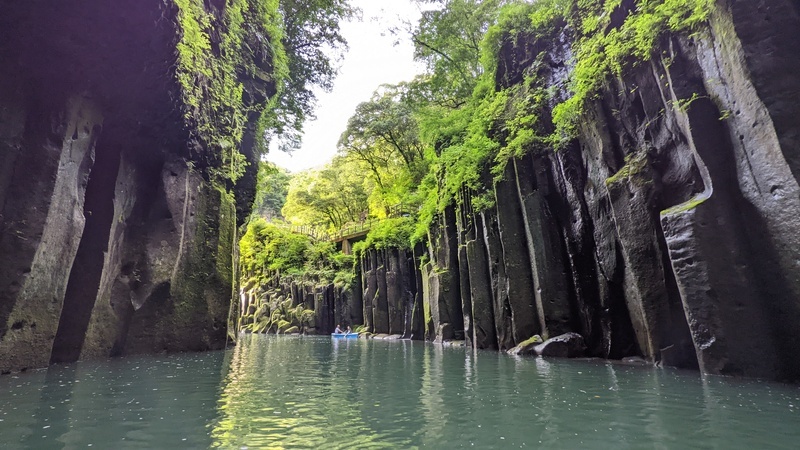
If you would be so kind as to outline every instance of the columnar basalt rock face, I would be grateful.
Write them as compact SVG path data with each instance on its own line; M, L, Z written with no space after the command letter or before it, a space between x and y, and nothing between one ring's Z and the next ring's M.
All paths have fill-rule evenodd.
M554 152L533 149L522 158L509 161L501 181L487 182L485 188L496 197L494 206L475 212L467 190L433 224L421 269L426 339L439 341L457 338L453 325L462 323L470 346L507 350L539 332L546 337L578 332L591 356L618 358L638 356L663 365L700 369L704 372L800 380L800 365L794 356L800 348L800 198L797 157L800 78L791 70L800 64L795 52L800 22L797 4L788 0L742 1L719 1L707 30L689 37L672 35L660 41L659 57L636 66L606 84L599 97L587 107L575 138ZM521 38L501 48L497 84L506 87L534 76L557 92L565 87L570 68L569 29L547 39ZM546 105L538 118L541 133L553 130Z
M494 324L493 296L490 287L488 256L484 239L483 220L478 216L473 216L473 222L475 230L475 238L466 243L466 257L468 269L471 302L472 333L471 340L475 348L497 348L497 336Z
M3 2L0 23L0 369L4 372L62 362L132 353L211 349L225 346L235 271L236 215L235 200L231 192L211 182L186 148L191 137L177 101L180 88L174 76L176 29L172 4L149 0L126 6L71 0L54 4L42 2ZM251 188L244 180L241 190Z
M430 233L428 254L430 261L424 271L428 273L422 277L428 279L426 284L427 289L423 289L423 308L427 311L425 316L430 318L426 323L426 334L438 341L457 339L463 339L464 327L462 304L460 297L461 288L459 279L458 256L458 231L456 225L456 215L455 208L447 207L439 219L438 226L433 228Z
M521 206L519 202L515 201L517 194L517 185L514 175L514 169L513 164L507 164L504 180L495 184L495 195L499 235L505 271L505 278L500 280L498 288L504 291L502 296L507 298L512 320L512 338L515 345L541 332L541 328L535 303L534 288L529 255L527 246L521 245L526 239Z
M363 308L362 314L354 313L350 316L356 319L363 316L366 330L375 334L385 334L418 339L422 338L421 298L418 291L419 270L417 268L419 264L412 253L402 249L387 248L385 249L369 249L364 252L357 267L362 268ZM359 301L354 301L350 307L355 308ZM373 298L372 304L368 303L367 298ZM353 323L363 324L359 321L354 319ZM372 320L366 320L370 316Z
M383 251L375 251L375 255L374 259L376 263L375 272L377 287L377 291L373 298L372 310L373 320L373 332L377 334L389 334L390 329L389 325L388 284L387 273L388 273L386 253Z
M552 184L546 159L541 157L535 158L530 154L517 161L513 161L516 181L526 235L524 240L527 244L533 280L534 295L539 325L545 338L562 334L571 328L572 314L569 300L568 281L559 230L547 197L552 195Z
M352 286L343 286L309 278L297 279L275 273L262 285L252 282L242 287L237 308L240 312L237 327L239 331L262 333L323 335L332 333L337 325L343 328L362 325L363 312L353 311L359 295Z
M0 370L5 371L29 367L40 367L48 364L73 261L76 255L85 223L84 210L84 195L94 156L95 144L102 122L102 117L93 101L82 97L71 97L60 109L38 112L38 123L26 123L27 137L19 141L18 154L4 154L14 158L8 171L9 179L3 181L7 187L2 214L2 232L0 243L3 260L0 270L3 282L0 315Z

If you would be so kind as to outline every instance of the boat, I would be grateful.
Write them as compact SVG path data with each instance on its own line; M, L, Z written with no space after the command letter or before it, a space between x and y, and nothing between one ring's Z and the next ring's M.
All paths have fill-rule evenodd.
M336 338L353 339L358 338L358 333L350 332L352 333L332 333L331 336L332 338Z

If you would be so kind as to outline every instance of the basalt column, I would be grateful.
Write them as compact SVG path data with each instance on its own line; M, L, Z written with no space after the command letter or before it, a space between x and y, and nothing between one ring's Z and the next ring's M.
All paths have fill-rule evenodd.
M361 274L362 278L362 285L364 290L363 299L363 309L364 325L369 331L374 331L373 312L373 304L378 288L375 268L377 263L377 259L374 251L367 251L362 257L361 264L362 270Z
M376 266L375 271L377 290L373 300L372 306L374 333L379 334L389 334L389 315L387 279L387 254L386 250L371 250L375 255Z
M400 268L402 272L403 300L403 338L419 338L421 335L415 335L415 326L414 321L418 314L416 306L417 290L418 283L417 281L418 273L417 264L412 251L404 249L400 249Z
M508 299L508 292L505 286L506 275L504 261L502 257L502 246L500 241L496 214L496 210L491 209L481 213L484 245L487 261L489 284L492 302L491 307L497 346L499 350L507 350L514 347L512 328L511 308ZM478 302L477 298L473 296L473 303ZM475 282L480 282L479 277ZM478 312L474 310L476 317Z
M561 237L554 217L547 199L552 193L552 184L548 171L550 164L545 157L535 157L529 154L521 159L513 161L516 181L523 218L533 280L535 301L540 327L545 338L562 334L571 331L573 319L569 298L569 284L566 271L566 266Z
M483 214L472 217L475 228L475 238L466 242L466 255L468 263L471 305L471 315L473 320L472 333L472 341L476 348L498 348L497 337L493 307L493 296L491 288L491 280L489 262L489 254L486 246Z
M58 98L34 101L27 105L28 113L19 118L19 122L5 122L0 130L0 140L7 152L0 155L0 195L4 201L0 218L0 255L2 259L0 270L0 372L46 366L49 360L70 272L84 229L84 198L87 181L93 162L95 143L100 131L103 118L94 102L87 97L75 96L58 105Z
M462 188L461 197L461 201L457 210L458 252L458 258L460 293L464 326L465 344L468 347L474 347L474 332L472 302L472 296L470 284L470 273L469 262L467 254L467 242L474 240L475 236L474 225L472 221L474 217L471 207L471 198L468 190Z
M454 206L450 205L445 209L429 232L429 247L428 251L431 261L423 269L423 274L425 278L423 299L426 312L426 327L438 342L455 339L463 339L463 319L460 295L460 288L458 262L458 241Z
M404 294L406 290L403 284L404 279L402 267L406 264L401 263L401 257L400 250L394 248L386 249L386 278L388 318L388 333L394 335L402 335L404 326L404 316L403 312L404 306Z
M495 189L498 231L505 271L505 276L498 279L498 296L507 299L511 311L512 329L512 338L515 345L541 332L533 290L534 286L531 271L530 259L526 242L527 237L520 203L514 199L518 194L513 163L507 163L503 181L496 182Z
M352 303L350 306L350 324L363 324L364 322L363 288L362 267L362 263L360 259L356 261L354 286L352 288L351 299L352 297Z
M424 300L426 280L420 262L422 256L426 254L426 248L421 244L417 244L413 250L412 267L414 275L415 287L411 324L410 326L412 339L420 340L431 339L432 337L426 334L427 327L426 311L424 305Z

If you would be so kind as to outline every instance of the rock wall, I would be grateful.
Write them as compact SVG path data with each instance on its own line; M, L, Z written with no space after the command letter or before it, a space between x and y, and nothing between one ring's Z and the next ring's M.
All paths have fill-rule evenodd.
M774 30L798 30L798 5L787 0L760 1L756 13L743 1L720 2L707 32L690 37L674 36L663 41L661 57L640 65L623 78L612 80L582 120L578 138L557 151L535 151L509 162L501 181L489 184L495 195L495 206L480 212L473 211L468 191L432 226L427 263L422 264L427 322L435 340L455 339L462 328L473 347L508 349L539 333L545 338L574 331L584 338L590 355L608 358L638 356L664 365L699 368L702 372L798 380L800 372L795 356L800 347L800 194L797 181L798 127L789 118L797 115L800 78L788 74L800 61L792 52L798 34ZM546 42L522 41L502 49L497 81L500 87L519 82L527 75L561 90L570 71L569 30ZM455 325L454 315L462 313L465 325ZM552 126L544 116L542 127Z
M260 333L305 334L319 334L323 335L332 333L337 325L343 327L361 325L363 320L363 312L355 307L361 304L360 292L349 286L339 286L310 279L294 280L290 277L283 277L279 274L274 274L265 285L250 284L242 287L240 295L238 330Z
M787 0L760 1L755 11L745 1L721 1L706 32L663 39L659 57L635 67L623 77L610 80L582 118L577 137L562 148L537 150L509 161L499 182L487 176L485 186L494 198L494 206L477 212L472 203L473 192L465 187L454 204L446 208L431 226L426 248L366 251L360 262L364 325L373 333L411 336L439 342L463 339L469 347L509 350L519 354L544 339L567 335L591 356L610 358L640 357L654 364L700 369L703 373L800 380L800 368L794 356L800 348L800 194L798 183L798 124L800 79L790 71L800 60L791 52L796 43L799 20L797 4ZM562 94L571 66L568 28L545 40L520 39L501 48L498 88L533 79ZM538 119L542 134L553 130L548 107ZM406 317L401 334L399 316Z
M157 0L120 5L97 1L33 2L1 1L0 30L0 372L45 366L49 363L135 353L222 348L226 342L236 268L234 262L237 233L237 205L231 189L211 181L195 161L199 150L193 142L178 102L180 88L174 76L176 31L173 6ZM246 193L253 188L245 183L240 189Z
M387 248L366 250L361 256L357 287L363 286L361 297L363 306L362 313L367 331L377 335L388 335L405 338L416 339L434 335L430 319L430 304L424 304L423 296L419 289L419 283L422 277L414 252L404 249Z

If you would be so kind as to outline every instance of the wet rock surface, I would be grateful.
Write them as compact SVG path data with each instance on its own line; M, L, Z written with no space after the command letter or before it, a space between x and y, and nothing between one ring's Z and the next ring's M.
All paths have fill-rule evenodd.
M530 354L612 358L703 370L708 373L800 381L800 156L800 60L797 56L800 16L794 0L720 0L707 28L690 36L664 37L656 57L606 81L600 95L586 108L575 139L558 149L535 149L509 163L500 181L488 175L482 184L496 202L477 211L468 188L436 217L425 244L413 249L370 249L358 260L358 281L349 287L277 279L273 285L242 287L240 301L229 314L235 276L233 259L237 222L242 220L255 176L249 171L231 192L212 185L194 166L183 119L171 99L177 88L172 78L151 75L168 72L174 60L174 29L161 26L161 1L147 0L142 8L116 8L96 2L65 1L40 14L42 2L5 2L0 31L0 372L127 353L220 348L226 343L229 317L241 318L241 324L288 333L329 333L335 325L362 325L370 333ZM545 40L522 39L502 46L497 87L508 87L534 76L558 95L566 95L571 61L568 29ZM552 127L551 111L545 106L536 126ZM252 86L251 98L264 97L263 86ZM106 64L121 53L127 58L119 64ZM531 349L536 333L547 340Z
M586 346L583 337L576 333L565 333L565 334L551 338L541 344L535 346L533 350L535 354L545 357L550 357L573 358L585 356L586 352Z
M426 339L442 342L465 335L467 346L533 354L526 340L539 332L547 341L537 349L548 356L589 356L699 369L704 372L790 380L800 380L800 365L794 356L800 348L800 240L800 191L797 180L798 127L787 118L796 117L800 79L779 67L795 68L800 60L793 53L799 12L790 0L766 0L750 16L747 1L720 1L706 31L662 40L658 57L607 82L600 97L588 106L575 139L556 151L532 152L509 163L501 181L485 180L485 188L494 194L496 204L477 212L468 189L434 221L422 270ZM532 75L557 92L567 83L570 55L568 33L557 33L550 42L517 40L501 49L497 86L510 86ZM550 112L545 106L538 119L546 129ZM779 33L770 32L770 19L785 25Z
M176 30L171 3L147 0L129 5L70 0L56 4L3 2L0 18L0 371L5 372L63 362L136 353L218 349L226 344L235 270L233 260L237 229L236 192L210 182L198 160L204 149L192 140L178 101L180 88L174 75ZM246 178L235 187L244 196L250 187Z

